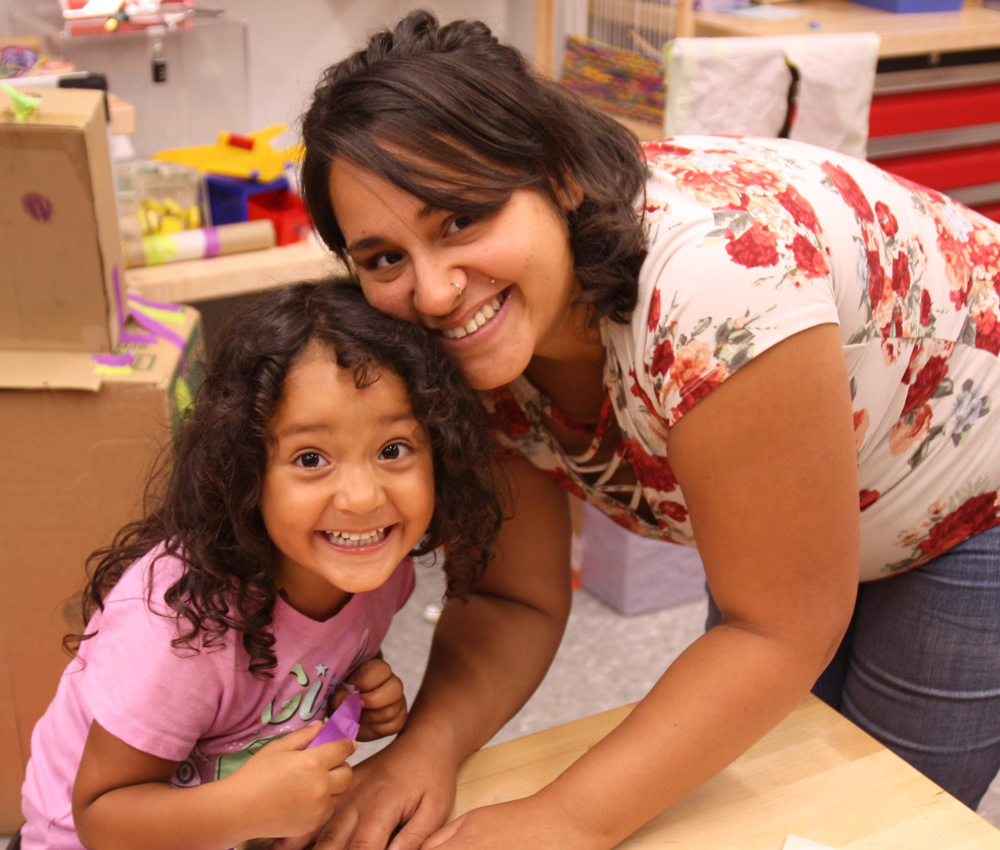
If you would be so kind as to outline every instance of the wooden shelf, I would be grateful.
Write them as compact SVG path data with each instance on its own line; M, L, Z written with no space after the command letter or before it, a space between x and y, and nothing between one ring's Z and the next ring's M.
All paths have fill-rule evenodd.
M821 33L876 32L882 40L879 54L881 58L1000 47L1000 11L969 5L960 11L941 13L894 14L843 0L803 0L787 4L790 9L803 9L802 16L782 21L764 21L726 13L694 13L695 36L766 36Z
M332 277L343 278L349 275L346 267L314 238L291 245L219 257L125 270L125 284L129 291L154 300L183 303L191 303L245 294L280 287L294 282Z

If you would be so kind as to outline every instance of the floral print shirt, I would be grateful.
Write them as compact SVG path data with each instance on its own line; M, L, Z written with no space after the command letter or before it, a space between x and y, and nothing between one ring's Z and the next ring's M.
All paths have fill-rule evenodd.
M638 303L629 326L604 321L606 400L591 448L579 457L567 454L546 428L545 418L573 426L525 377L484 395L503 443L524 455L573 494L586 499L623 526L644 536L696 546L683 493L671 472L665 445L668 429L745 363L800 331L821 324L838 324L850 378L860 483L861 579L872 580L920 565L976 533L1000 523L1000 411L994 410L1000 387L1000 226L931 190L898 179L865 162L788 140L715 137L681 137L645 145L648 175L644 210L648 252L640 273ZM612 414L622 437L608 464L591 463Z

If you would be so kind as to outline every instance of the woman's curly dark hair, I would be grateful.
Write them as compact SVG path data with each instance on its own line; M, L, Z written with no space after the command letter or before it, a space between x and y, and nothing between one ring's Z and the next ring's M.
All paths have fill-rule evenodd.
M383 369L399 375L409 390L413 412L426 434L432 450L435 481L435 511L426 535L413 554L444 548L448 596L463 598L485 571L503 515L493 445L478 396L470 389L449 357L424 328L377 312L354 284L301 283L263 296L231 322L211 357L195 403L147 488L147 516L122 528L109 547L96 551L87 562L94 565L82 603L86 623L129 565L159 545L184 564L184 575L165 592L165 600L186 628L173 644L190 648L219 646L228 629L240 633L253 673L268 676L275 665L274 637L270 630L277 591L273 580L279 554L267 533L258 507L271 443L267 428L280 397L285 377L302 352L313 342L325 344L340 367L352 370L359 389L378 380ZM75 648L94 633L66 637L67 648Z
M345 240L334 215L329 188L330 164L337 157L353 161L433 206L473 217L487 215L503 207L514 190L529 187L543 191L560 210L559 197L582 189L583 202L566 216L576 274L593 323L604 317L626 324L637 301L637 275L646 251L636 200L644 193L646 171L641 148L632 133L552 81L536 76L522 53L497 41L485 23L459 20L443 26L427 11L408 14L394 29L373 34L366 47L326 70L301 121L305 153L301 174L302 191L321 238L346 262Z

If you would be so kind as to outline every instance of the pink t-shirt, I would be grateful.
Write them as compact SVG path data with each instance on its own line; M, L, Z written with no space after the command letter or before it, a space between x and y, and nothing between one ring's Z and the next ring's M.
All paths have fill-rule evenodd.
M162 597L183 570L179 560L165 555L154 562L158 548L130 566L105 600L105 609L96 613L86 629L98 635L82 644L79 654L64 670L54 699L32 733L30 759L22 792L26 823L22 830L23 850L83 850L72 820L71 793L91 722L96 720L104 729L138 750L179 763L172 785L189 787L230 775L268 742L327 715L328 699L339 683L363 662L375 656L394 616L411 594L415 582L412 560L404 560L385 584L369 592L354 595L340 612L325 622L313 621L278 599L272 625L277 666L268 680L254 677L248 671L249 658L239 637L228 633L222 648L196 653L171 648L179 625ZM147 604L150 576L154 580Z

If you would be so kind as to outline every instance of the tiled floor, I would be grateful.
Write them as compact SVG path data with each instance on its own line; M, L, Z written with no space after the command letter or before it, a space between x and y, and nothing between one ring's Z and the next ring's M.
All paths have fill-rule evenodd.
M496 735L494 744L640 699L668 665L702 632L705 614L703 601L651 614L624 618L582 591L575 594L574 607L562 648L547 678L525 707ZM404 681L408 697L412 698L421 680L433 629L423 616L424 605L441 597L441 580L434 568L418 567L418 589L398 616L383 647L384 655ZM1000 778L982 802L979 814L1000 828ZM378 750L384 743L361 744L353 762ZM6 840L0 837L0 850L5 850Z

